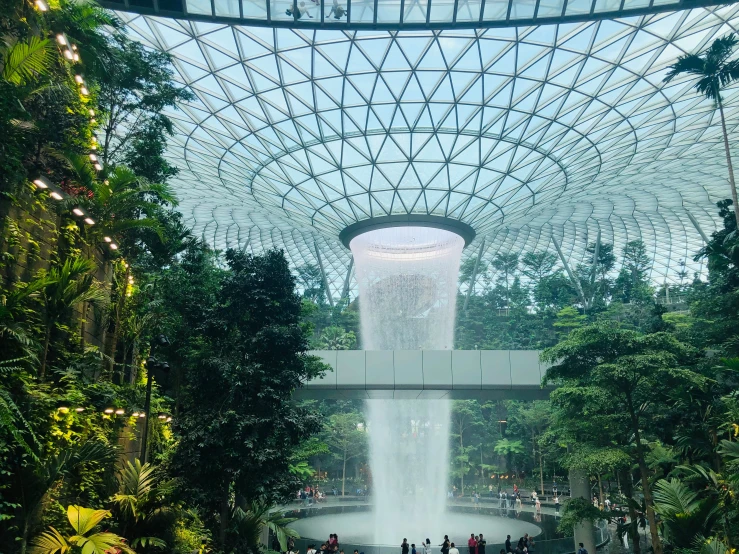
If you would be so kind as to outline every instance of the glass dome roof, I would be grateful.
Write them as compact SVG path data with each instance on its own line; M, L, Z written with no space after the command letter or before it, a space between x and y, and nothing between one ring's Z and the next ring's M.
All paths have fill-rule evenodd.
M709 236L719 223L714 202L730 196L719 119L711 102L695 94L686 78L663 84L667 66L683 53L699 51L737 26L739 6L735 5L594 21L471 30L361 31L271 28L165 18L119 12L132 37L151 47L171 53L178 77L197 97L170 113L177 128L166 155L182 170L173 182L188 222L216 248L240 247L255 251L284 246L295 266L323 263L334 298L342 292L351 255L338 239L342 228L373 216L428 214L459 220L474 228L476 237L463 256L476 256L482 242L486 259L497 253L552 249L554 236L574 267L583 259L585 246L599 233L619 252L626 242L641 238L654 258L652 278L658 284L675 279L682 259L690 272L701 268L690 260L702 243L698 227ZM724 91L730 140L736 148L736 87Z

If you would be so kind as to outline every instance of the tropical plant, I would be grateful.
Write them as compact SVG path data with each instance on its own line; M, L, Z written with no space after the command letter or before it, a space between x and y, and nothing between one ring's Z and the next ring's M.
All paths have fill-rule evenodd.
M7 293L0 294L0 339L10 340L20 346L25 356L29 358L37 358L34 348L35 344L23 321L27 300L36 296L51 283L49 277L41 277L32 281L24 286L19 286Z
M718 508L710 500L701 498L679 479L673 478L669 480L662 479L656 482L653 488L655 510L660 516L660 525L663 538L675 548L687 548L693 545L696 537L710 535L714 524L719 516Z
M82 464L96 464L105 465L113 463L116 458L115 450L101 442L88 441L79 445L62 450L59 454L42 459L35 463L26 463L12 469L12 477L19 491L19 496L24 501L17 507L18 527L21 533L20 542L20 554L26 554L28 539L39 525L49 501L49 495L59 484L66 477Z
M279 541L282 551L287 550L287 537L299 538L299 534L287 525L297 519L284 517L281 511L268 503L263 501L254 501L244 509L237 506L233 508L231 520L235 528L239 541L244 543L251 551L257 551L261 542L261 537L264 527L268 528Z
M144 527L158 516L162 515L162 508L157 501L158 492L157 487L159 479L155 468L148 463L142 464L138 458L132 463L128 460L118 476L119 491L112 498L115 504L122 535L130 540L130 545L135 548L139 546L154 546L165 547L167 543L159 538L151 536L144 536Z
M101 302L105 297L105 291L95 283L93 273L95 266L94 261L83 258L75 257L67 259L61 267L53 267L42 277L47 279L48 284L40 290L39 294L43 308L42 317L44 332L42 355L39 372L39 379L43 380L45 376L48 354L52 331L65 317L72 308L82 302Z
M692 482L699 487L707 501L720 515L723 531L723 540L729 549L733 548L732 533L732 513L735 509L735 503L734 499L737 493L737 479L735 474L725 475L697 464L688 466L676 466L675 473L685 474L685 480ZM735 459L739 450L737 443L723 440L719 449L720 453L730 459Z
M726 124L725 119L721 90L739 78L739 61L730 59L739 40L733 32L723 37L716 39L703 54L687 54L680 57L675 63L671 65L664 81L669 82L679 75L686 74L698 79L693 87L707 98L714 101L718 107L722 126L723 138L734 210L737 226L739 230L739 206Z
M36 453L39 447L39 442L31 426L24 416L20 409L16 404L12 396L7 390L0 388L0 430L4 429L8 434L14 438L16 442L31 459L37 462L39 461ZM6 360L0 362L0 376L4 377L13 372L18 372L23 368L15 364L26 361L24 358Z
M54 60L54 51L53 46L48 39L43 39L34 36L29 38L27 42L18 41L8 46L2 53L0 61L2 65L2 75L3 79L16 85L24 85L41 75L47 74L50 67Z
M130 169L124 166L119 166L112 169L104 181L100 181L86 156L69 155L66 160L75 177L78 187L89 193L80 195L70 201L87 209L96 221L95 232L101 236L121 236L134 229L151 229L161 238L162 228L158 218L165 204L176 206L177 202L169 186L158 183L152 183L137 175Z
M67 517L76 535L65 537L53 527L44 532L31 543L30 554L66 554L79 550L83 554L108 554L113 551L135 554L128 546L123 538L113 533L97 531L95 530L103 520L111 516L110 512L106 510L95 510L78 506L70 505L67 510Z
M350 350L354 348L356 344L356 338L353 332L346 332L343 328L336 326L331 326L324 329L318 341L318 347L322 349L331 350Z
M496 441L494 448L494 452L506 460L506 469L510 472L512 468L512 464L511 460L514 455L522 454L526 451L521 440L513 440L506 438Z

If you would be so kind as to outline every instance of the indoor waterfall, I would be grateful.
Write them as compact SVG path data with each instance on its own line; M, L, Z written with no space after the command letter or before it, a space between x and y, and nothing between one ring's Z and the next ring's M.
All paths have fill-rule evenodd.
M464 240L455 233L430 227L394 227L369 231L354 238L349 245L354 257L359 288L362 347L368 350L444 350L453 348L457 281ZM379 544L399 544L404 537L417 544L427 537L433 537L437 542L445 509L449 460L449 427L451 400L424 400L399 398L396 390L395 398L367 400L370 441L370 459L375 522L374 543Z

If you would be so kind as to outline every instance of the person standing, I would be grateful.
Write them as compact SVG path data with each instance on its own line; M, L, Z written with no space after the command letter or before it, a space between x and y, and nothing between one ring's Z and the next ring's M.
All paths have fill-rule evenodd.
M486 546L486 541L484 538L482 533L480 533L479 538L477 542L477 553L480 554L486 554L485 550Z
M559 512L560 504L559 497L557 496L555 496L554 501L555 509L555 513L558 514Z
M450 545L449 554L460 554L458 549L456 547L454 542L451 542Z
M431 544L429 538L426 538L426 540L424 544L424 554L431 554Z
M508 553L512 552L511 545L511 536L507 534L507 538L505 542L505 552Z
M448 536L449 535L445 535L443 541L441 545L441 553L444 554L449 554L450 548L450 542Z
M539 498L540 497L537 497L535 503L536 514L541 514L541 502Z
M409 545L406 538L404 538L402 543L401 546L401 554L409 554Z
M494 498L493 491L493 487L491 483L488 488L489 492L489 496L490 498Z
M416 554L416 547L415 543L412 543L411 546L411 554Z
M473 533L468 540L468 544L469 554L477 554L477 542Z
M577 553L578 554L588 554L588 552L585 548L583 542L579 543L579 547Z

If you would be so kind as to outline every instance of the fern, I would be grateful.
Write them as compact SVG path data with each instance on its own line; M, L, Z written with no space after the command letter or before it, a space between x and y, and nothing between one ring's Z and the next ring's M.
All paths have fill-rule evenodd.
M30 442L38 447L38 441L29 424L22 414L20 410L13 400L9 392L0 388L0 427L4 428L15 440L16 442L34 461L39 462L39 458L34 450L26 439L26 435L30 438Z
M49 39L41 39L37 37L32 37L26 42L17 42L8 48L3 57L3 77L6 81L18 85L24 85L38 77L46 74L54 60L52 47Z

